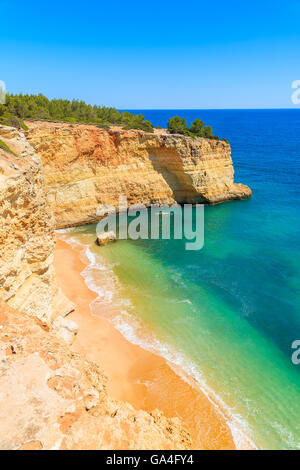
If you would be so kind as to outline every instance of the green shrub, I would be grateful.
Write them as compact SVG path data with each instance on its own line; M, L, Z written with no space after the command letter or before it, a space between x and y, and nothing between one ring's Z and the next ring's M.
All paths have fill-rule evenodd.
M199 137L204 137L204 122L198 118L197 118L191 123L190 127L190 131L195 135Z
M22 129L26 131L28 130L28 126L26 125L22 119L18 119L20 125Z
M204 137L209 138L213 136L213 134L212 127L210 126L205 126L204 129Z
M167 123L167 125L168 129L171 134L181 134L186 135L189 131L187 124L187 122L185 118L180 118L179 116L175 116L175 117L170 118Z
M13 152L6 143L4 143L1 139L0 142L0 148L13 155L18 158L18 155Z
M127 111L119 112L116 108L103 106L99 106L87 104L83 101L73 100L54 99L50 100L41 94L35 95L22 94L16 95L6 94L6 105L0 105L0 123L9 126L13 126L27 131L27 126L23 121L24 119L33 120L41 120L60 121L74 123L94 124L101 128L107 129L111 125L118 125L126 129L140 129L147 132L153 132L153 124L141 114L137 115L131 113ZM197 118L192 122L189 129L186 119L176 116L169 119L168 124L168 129L171 134L180 134L194 138L201 137L218 140L218 136L214 136L211 126L205 126L204 122ZM162 128L157 125L157 129Z
M103 106L93 106L82 101L56 99L50 100L41 94L37 95L10 95L8 94L6 98L6 105L0 105L0 122L8 125L12 125L26 129L26 125L22 121L18 122L18 120L27 119L31 119L61 121L75 123L97 124L102 127L107 127L112 124L116 124L128 129L141 129L149 132L153 132L153 126L151 122L146 120L141 114L137 116L131 113L127 112L120 113L117 109Z
M178 116L174 117L169 119L168 124L167 122L169 132L172 134L179 134L187 136L194 138L199 137L203 137L216 140L219 140L219 138L213 135L212 126L205 126L203 121L198 118L196 118L191 124L189 129L185 118L181 118Z
M95 125L98 127L104 129L109 129L110 125L108 124L110 123L100 122Z

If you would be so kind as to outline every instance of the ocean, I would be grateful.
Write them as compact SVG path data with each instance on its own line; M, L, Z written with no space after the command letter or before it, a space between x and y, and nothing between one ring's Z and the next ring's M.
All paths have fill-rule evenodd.
M185 240L123 240L100 248L95 246L95 225L87 225L65 233L64 237L86 246L91 263L83 274L92 288L98 292L99 298L93 307L95 312L101 304L117 302L122 313L110 318L128 338L162 354L181 366L215 395L259 448L268 449L300 449L300 367L291 362L293 340L300 340L300 225L300 109L284 110L136 110L131 112L141 113L155 124L165 128L168 118L178 114L189 122L198 117L213 127L214 133L229 140L235 169L235 181L249 185L254 193L250 199L205 207L205 244L201 251L188 251L184 250ZM107 273L107 286L97 282L97 277L103 279L103 272Z

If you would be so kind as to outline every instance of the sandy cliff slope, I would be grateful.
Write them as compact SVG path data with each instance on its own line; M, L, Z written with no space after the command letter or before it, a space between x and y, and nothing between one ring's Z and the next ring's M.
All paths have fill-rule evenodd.
M73 304L64 296L57 283L53 265L53 251L55 244L54 219L51 211L48 206L42 164L40 158L26 140L24 135L13 128L0 126L0 138L15 154L0 149L0 293L0 297L13 307L35 316L48 325L59 315L64 316L74 308Z
M252 191L246 186L234 183L234 173L230 147L226 142L199 138L195 139L178 135L170 135L161 132L153 134L134 130L126 131L116 128L104 130L91 125L74 125L62 123L28 122L29 130L26 134L28 140L42 158L48 192L48 200L53 210L58 228L82 224L97 220L97 209L103 204L118 205L120 195L127 196L129 204L172 204L176 201L180 203L216 203L229 200L248 198Z
M128 404L111 399L106 392L106 379L98 365L71 351L69 346L62 340L44 329L37 318L15 311L0 299L0 449L143 449L189 449L191 444L189 434L184 430L178 418L167 419L158 410L151 413L136 410Z

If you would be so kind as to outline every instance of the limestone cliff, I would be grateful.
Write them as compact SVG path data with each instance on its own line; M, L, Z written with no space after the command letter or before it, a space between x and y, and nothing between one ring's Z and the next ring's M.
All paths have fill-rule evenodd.
M43 162L49 202L54 212L57 228L83 224L97 220L97 208L102 204L118 205L119 195L127 196L129 204L137 203L146 205L163 203L172 204L176 201L181 203L188 202L216 203L229 200L248 198L252 191L246 186L234 183L234 172L229 143L201 138L195 139L178 135L172 135L162 132L152 134L141 131L126 131L116 128L106 131L91 125L77 125L53 123L28 122L29 130L26 134L29 142L41 156Z
M63 294L57 284L53 264L53 249L55 245L54 219L47 203L43 171L40 158L26 140L24 135L13 128L0 126L0 138L12 152L3 150L0 146L0 292L0 297L10 305L27 313L36 316L43 322L49 325L59 315L64 316L73 309L73 305Z
M189 449L191 445L190 437L177 418L168 419L159 412L148 413L136 410L128 404L111 399L106 392L106 380L97 365L72 352L70 348L65 342L43 329L35 318L16 311L0 300L0 449L65 449L70 450L97 449Z

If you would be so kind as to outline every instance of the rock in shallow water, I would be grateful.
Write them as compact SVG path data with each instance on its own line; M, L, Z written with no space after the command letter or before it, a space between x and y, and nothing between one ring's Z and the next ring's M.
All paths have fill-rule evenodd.
M111 231L100 234L100 235L97 236L96 243L100 246L106 245L107 243L118 240L116 235L115 232Z

